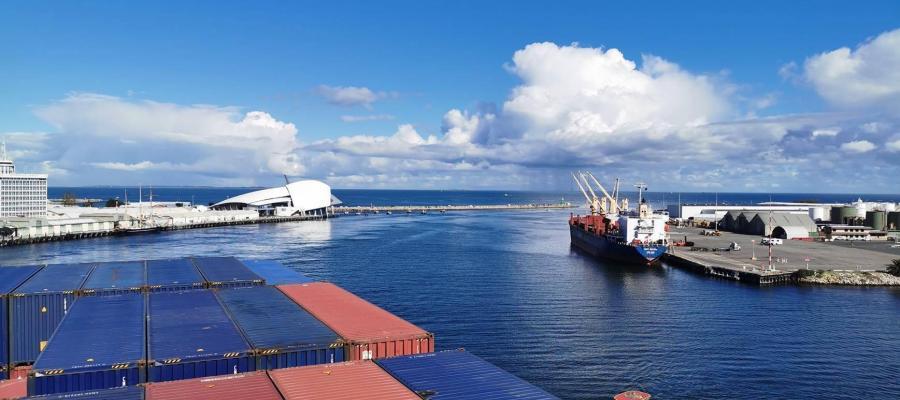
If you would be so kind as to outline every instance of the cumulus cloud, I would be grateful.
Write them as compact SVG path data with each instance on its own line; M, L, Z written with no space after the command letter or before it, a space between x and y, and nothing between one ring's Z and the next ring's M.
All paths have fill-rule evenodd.
M860 107L873 106L890 108L900 111L900 29L883 33L873 39L863 42L854 49L844 47L818 54L807 59L804 66L804 75L819 94L830 103L843 107Z
M206 157L219 159L228 166L227 159L248 152L255 164L245 165L251 170L266 170L276 173L299 174L305 170L297 160L295 150L300 146L296 138L297 130L294 124L280 121L263 111L240 112L237 108L205 105L187 105L135 100L90 93L74 93L61 100L36 109L35 114L58 129L58 134L69 138L89 138L105 145L100 148L113 148L117 142L124 145L155 144L166 144L175 153L181 148L198 150Z
M844 151L850 153L865 153L873 150L877 147L873 143L866 140L858 140L841 144L840 148Z
M891 152L900 152L900 139L899 139L888 142L887 142L885 147Z
M385 98L398 96L395 92L376 92L366 87L346 86L339 86L319 85L316 89L316 93L324 98L330 104L341 106L361 106L370 107L372 103Z

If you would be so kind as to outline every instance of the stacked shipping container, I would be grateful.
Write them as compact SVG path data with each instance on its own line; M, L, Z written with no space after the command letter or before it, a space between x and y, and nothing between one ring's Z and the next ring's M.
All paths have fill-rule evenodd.
M241 260L250 270L264 279L266 285L277 285L314 282L313 280L286 266L274 260Z
M79 400L140 400L144 399L144 388L137 386L127 386L122 387L75 392L62 393L29 397L25 400L68 400L72 399Z
M496 399L545 400L558 400L558 398L491 364L463 350L452 350L442 352L377 360L378 364L402 383L420 395L431 400L473 400Z
M149 294L148 329L148 381L157 382L194 378L251 371L256 369L254 356L250 347L211 291L207 290L154 293Z
M245 265L233 257L203 257L201 258L193 258L194 263L208 283L208 287L223 288L227 288L262 285L264 282L263 278L249 270Z
M97 264L82 288L82 294L89 295L114 295L140 292L146 284L145 262L141 261L132 261L130 262L117 262L101 263Z
M8 326L9 320L9 313L8 300L9 294L17 288L41 268L33 265L23 267L4 267L0 268L0 380L9 378L10 351L9 332Z
M286 400L316 400L320 399L341 400L354 400L358 399L375 400L421 400L421 398L376 365L369 361L351 361L351 362L283 369L272 371L269 374L279 391Z
M76 298L76 292L80 290L84 282L93 269L93 264L61 264L59 265L50 265L42 269L20 286L9 299L10 321L11 365L15 366L34 362Z
M253 287L217 290L217 295L254 350L257 356L257 369L273 369L344 361L345 355L339 336L311 315L300 308L275 288L270 286Z
M146 264L147 278L147 283L149 291L153 292L160 291L171 291L186 290L203 288L207 285L205 281L190 259L176 259L148 260Z
M46 349L39 356L32 369L32 377L29 381L29 394L36 395L99 389L138 384L145 381L145 327L146 303L144 294L128 294L115 296L83 297L79 299L60 325Z
M256 372L254 373L240 374L151 384L146 387L146 400L209 400L232 399L275 400L283 400L265 372Z
M339 334L345 342L348 360L361 360L434 352L434 335L376 306L331 283L317 282L306 284L284 285L277 286L283 293Z

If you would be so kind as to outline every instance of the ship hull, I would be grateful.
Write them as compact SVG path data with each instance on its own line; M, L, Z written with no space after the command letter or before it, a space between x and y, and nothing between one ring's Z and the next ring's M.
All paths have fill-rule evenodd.
M572 245L596 257L604 259L633 264L651 264L657 261L667 250L667 246L663 245L644 246L640 245L633 246L619 243L613 238L602 235L595 235L576 226L570 226L570 232Z

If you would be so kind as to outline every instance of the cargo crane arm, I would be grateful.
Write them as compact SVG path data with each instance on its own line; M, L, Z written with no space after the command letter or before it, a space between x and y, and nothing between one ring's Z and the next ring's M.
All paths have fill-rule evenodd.
M608 193L605 189L594 176L592 173L588 172L588 176L590 176L593 181L599 188L603 193L606 198L613 204L613 208L616 213L620 212L619 206L616 202Z

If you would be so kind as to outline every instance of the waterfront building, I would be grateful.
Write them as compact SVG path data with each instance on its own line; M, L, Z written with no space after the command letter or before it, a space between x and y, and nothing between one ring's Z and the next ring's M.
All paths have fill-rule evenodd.
M312 180L303 180L289 183L284 186L260 190L247 193L227 199L211 206L215 210L251 210L259 212L260 216L273 215L277 216L316 215L326 216L330 212L330 208L342 202L332 195L330 186L320 181Z
M16 172L14 162L8 157L5 142L0 145L0 218L19 217L44 217L47 213L47 182L48 176L44 174L24 174Z

